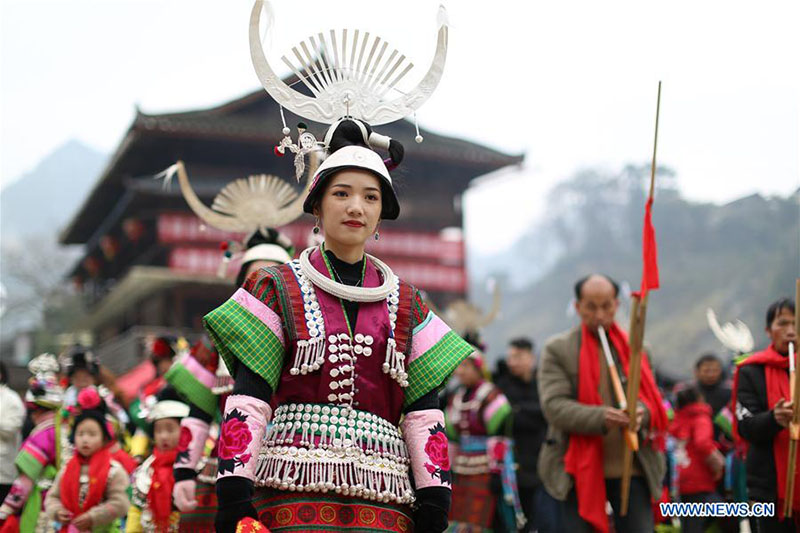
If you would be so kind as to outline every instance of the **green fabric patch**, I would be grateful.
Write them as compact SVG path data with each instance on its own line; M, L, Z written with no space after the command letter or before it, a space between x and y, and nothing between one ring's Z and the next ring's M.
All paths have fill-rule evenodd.
M195 405L211 416L215 414L218 409L218 400L208 387L203 384L183 365L179 362L174 362L165 375L165 380L173 387L177 390L179 394L189 402Z
M714 424L729 437L732 437L733 433L733 429L732 422L722 411L719 411L714 419Z
M405 391L404 407L408 406L426 394L443 386L457 366L476 349L452 331L450 331L431 348L415 360L409 365L408 376L409 387Z
M128 409L129 414L133 422L136 426L144 431L149 432L151 428L149 424L146 419L140 416L141 412L141 402L139 398L132 401Z
M43 502L43 497L42 490L38 483L35 483L34 487L27 500L20 517L20 532L31 531L35 531L38 523L39 514L42 510ZM42 479L53 480L57 473L56 467L49 463L44 469L42 475ZM31 478L35 481L39 480L36 478Z
M234 361L238 360L264 379L276 391L283 364L285 350L277 336L263 322L234 300L230 299L204 317L204 325L216 348L231 374L234 375Z
M21 450L18 454L15 460L15 465L19 471L28 477L33 480L37 480L45 466L31 454L24 450Z
M445 431L446 435L450 441L457 442L459 441L459 436L457 431L453 424L450 420L448 416L448 409L444 409Z
M512 409L509 403L505 403L496 411L487 423L487 433L490 435L498 435L504 423L512 413Z

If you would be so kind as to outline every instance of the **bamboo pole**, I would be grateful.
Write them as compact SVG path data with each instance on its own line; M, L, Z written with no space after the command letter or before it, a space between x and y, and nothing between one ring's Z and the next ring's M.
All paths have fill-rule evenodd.
M636 422L641 373L641 360L647 304L647 295L641 301L638 297L634 297L631 314L631 324L629 337L630 351L627 396L627 411L629 418L629 424L627 431L636 433ZM627 444L624 449L623 460L623 468L621 482L621 503L620 516L627 516L633 461L635 450Z
M800 372L797 372L797 350L796 343L790 343L789 347L790 367L790 400L792 404L792 419L789 426L789 433L790 439L789 444L783 515L786 519L792 517L792 507L795 484L795 475L797 464L797 450L800 439L800 405L796 393L800 388ZM800 313L796 308L795 313L795 332L800 332ZM800 279L796 279L796 297L795 302L800 302Z
M636 425L638 400L641 376L641 355L643 343L648 299L649 294L645 294L641 301L636 297L633 302L629 335L630 355L628 375L627 408L629 423L628 431L636 432ZM626 444L623 454L623 468L620 491L621 501L620 516L626 516L628 510L634 449ZM654 139L651 167L650 184L648 198L648 202L652 201L654 197L659 120L660 114L661 82L659 80L658 87Z

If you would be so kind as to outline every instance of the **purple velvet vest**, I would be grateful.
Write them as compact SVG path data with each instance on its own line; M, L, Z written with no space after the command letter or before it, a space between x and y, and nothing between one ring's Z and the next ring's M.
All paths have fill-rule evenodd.
M284 328L287 335L286 350L287 356L272 403L274 407L290 404L313 403L349 405L355 409L372 413L396 425L399 423L404 396L402 381L387 365L387 348L396 344L396 352L407 352L410 324L411 292L406 284L386 300L370 303L360 303L352 340L340 299L315 287L299 273L296 267L292 269L282 267L283 280L286 286L283 292L283 317L293 316L293 325ZM301 349L314 351L312 360L317 362L300 372L292 361L296 361L300 343L307 345ZM364 287L376 287L383 283L375 266L367 259L364 282ZM310 262L319 272L327 273L327 267L318 248L311 254ZM320 338L317 345L311 330ZM315 344L316 348L309 348L308 343ZM293 311L288 314L286 306Z

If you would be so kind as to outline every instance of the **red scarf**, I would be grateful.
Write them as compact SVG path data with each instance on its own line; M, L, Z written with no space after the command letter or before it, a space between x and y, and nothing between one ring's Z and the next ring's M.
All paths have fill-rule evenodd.
M734 412L737 404L737 397L739 374L739 370L742 366L757 364L764 366L767 395L767 409L772 409L781 397L788 402L790 398L789 367L789 358L777 352L772 344L765 350L751 355L738 364L734 376L733 392L731 402ZM785 427L775 437L773 443L773 450L776 468L778 503L779 508L783 508L785 495L789 440L789 431ZM747 444L739 435L737 417L734 417L734 436L739 450L746 452ZM796 510L800 509L800 490L795 489L792 508ZM796 468L795 473L795 486L800 488L800 468Z
M605 510L606 496L603 462L603 435L569 434L569 446L564 459L566 471L574 477L579 515L597 531L608 532L608 521ZM598 339L586 326L582 325L578 375L578 402L587 405L604 405L599 392L600 370ZM650 411L651 430L655 433L652 444L659 450L664 450L664 433L667 428L667 416L647 358L642 356L641 376L639 398ZM628 373L630 354L627 336L615 322L608 330L609 341L615 349L624 372Z
M173 466L178 452L176 448L168 451L161 451L155 448L153 452L154 460L151 466L153 470L150 488L147 495L148 504L158 531L168 531L170 524L170 516L172 512L172 493L174 485Z
M95 452L91 457L86 458L76 451L66 466L60 484L60 496L63 506L76 517L86 512L100 503L103 499L108 479L111 462L110 446L106 446ZM82 506L79 502L81 468L88 463L89 488ZM61 531L66 531L67 525Z
M138 467L138 463L115 442L112 447L111 455L113 459L119 463L129 475Z

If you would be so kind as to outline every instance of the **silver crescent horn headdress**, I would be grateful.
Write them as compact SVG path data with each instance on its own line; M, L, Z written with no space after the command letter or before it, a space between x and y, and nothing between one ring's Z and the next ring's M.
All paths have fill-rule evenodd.
M230 182L216 195L210 208L203 203L193 190L183 162L179 161L155 177L165 179L165 188L176 174L177 175L182 195L194 213L206 224L222 231L246 234L242 243L223 243L224 260L220 267L220 277L224 276L225 266L232 258L233 254L245 251L247 242L255 232L259 232L265 237L269 236L269 231L293 222L303 213L303 203L315 169L309 169L308 181L301 195L287 183L274 175L253 175ZM292 259L289 251L293 245L284 235L279 234L275 245L259 245L266 250L270 246L275 250L282 247L283 253L272 253L270 257L255 257L250 260L262 259L283 262Z
M442 77L447 53L448 29L446 10L440 5L437 18L438 26L437 46L432 62L422 80L412 89L406 92L396 86L413 69L413 63L379 36L357 30L319 32L294 46L289 54L282 56L281 60L307 89L310 95L299 92L283 81L273 70L266 57L260 36L261 13L267 11L267 34L273 24L274 18L270 3L265 0L256 0L251 13L249 32L251 57L255 71L263 87L279 105L284 137L275 148L276 155L284 155L287 149L295 154L296 174L298 181L303 171L303 157L310 152L328 148L329 135L323 143L318 141L302 122L298 125L299 135L297 144L291 139L283 109L288 109L300 117L325 124L334 125L343 118L356 119L374 126L389 123L410 115L414 115L416 131L415 141L419 143L423 140L416 122L416 111L432 95ZM374 132L366 142L370 147L388 148L389 139Z
M752 351L754 346L754 339L747 325L739 319L735 324L728 322L721 326L718 321L715 313L712 308L707 308L707 320L710 328L718 340L726 347L738 355L748 353Z
M378 36L373 36L368 32L342 30L316 33L292 48L296 64L285 54L281 59L313 95L308 96L297 91L282 81L269 64L262 46L259 29L262 11L268 11L267 31L273 22L271 6L266 0L256 0L251 14L249 36L252 62L259 80L267 92L283 107L304 118L330 125L343 116L350 116L374 125L386 124L413 114L434 92L442 76L447 53L448 25L444 7L440 6L437 19L439 26L436 52L427 73L416 87L391 100L386 97L414 66L403 54L394 49L388 50L388 43Z

